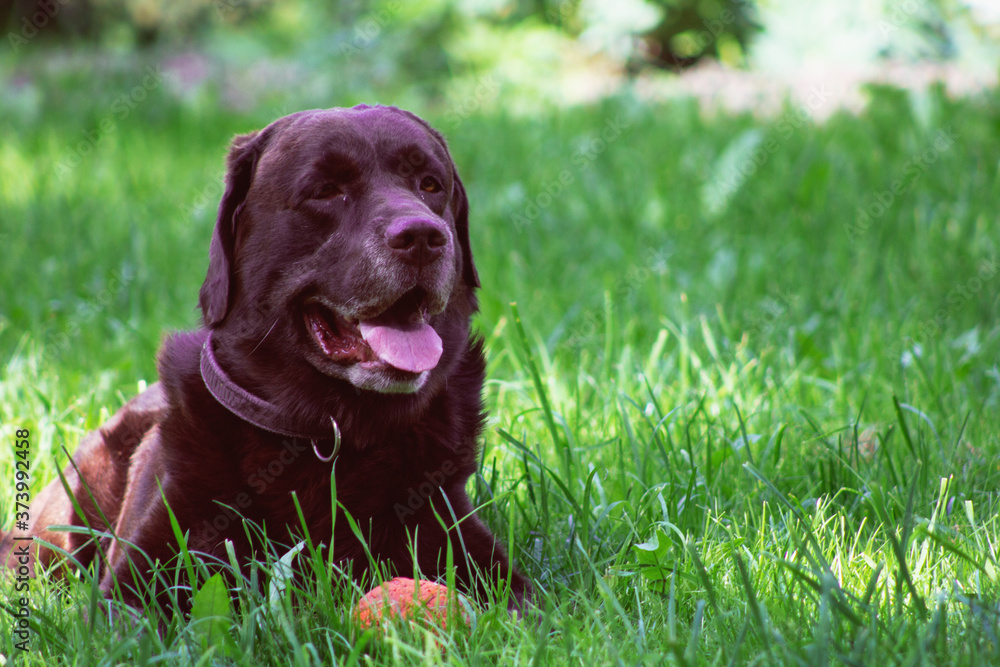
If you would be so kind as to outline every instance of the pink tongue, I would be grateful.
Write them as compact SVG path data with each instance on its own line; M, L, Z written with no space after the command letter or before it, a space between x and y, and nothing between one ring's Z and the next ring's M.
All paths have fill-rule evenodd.
M363 338L381 360L398 369L415 373L432 369L437 365L443 350L441 338L429 324L424 323L402 326L394 324L379 324L361 321L358 327Z

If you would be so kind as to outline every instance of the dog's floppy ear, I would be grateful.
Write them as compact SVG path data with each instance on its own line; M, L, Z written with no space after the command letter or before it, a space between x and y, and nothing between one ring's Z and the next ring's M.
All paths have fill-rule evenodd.
M200 291L199 299L205 325L211 328L224 320L230 305L237 224L240 213L250 187L260 151L260 131L236 136L232 141L227 159L226 187L219 206L217 220L209 251L209 265L206 278Z
M481 286L473 259L470 240L469 227L469 204L464 186L457 173L453 169L453 177L454 183L452 201L452 207L458 239L461 248L463 263L463 276L465 283L471 287L477 288Z

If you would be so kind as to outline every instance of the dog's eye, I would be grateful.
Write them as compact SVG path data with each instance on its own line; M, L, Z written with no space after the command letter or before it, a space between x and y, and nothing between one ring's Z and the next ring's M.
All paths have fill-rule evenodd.
M420 184L420 189L426 192L433 193L441 192L442 187L438 180L431 176L425 176Z
M316 188L312 196L315 199L327 199L342 194L340 187L336 183L330 182L325 182Z

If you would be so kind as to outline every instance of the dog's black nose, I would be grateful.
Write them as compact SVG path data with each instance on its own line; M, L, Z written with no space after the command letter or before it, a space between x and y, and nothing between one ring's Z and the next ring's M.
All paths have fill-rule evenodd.
M389 225L385 233L386 243L395 256L409 263L420 266L427 265L441 257L449 245L449 238L443 224L427 218L404 218L396 220Z

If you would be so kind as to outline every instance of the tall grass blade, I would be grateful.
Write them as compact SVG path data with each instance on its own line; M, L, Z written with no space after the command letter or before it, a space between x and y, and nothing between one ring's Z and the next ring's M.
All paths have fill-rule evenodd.
M544 418L555 450L562 453L564 468L564 473L567 477L571 475L573 467L572 453L568 445L560 435L548 397L548 393L540 374L525 331L516 302L511 302L510 306L519 344L524 355L524 363L531 377L537 395L542 408Z

